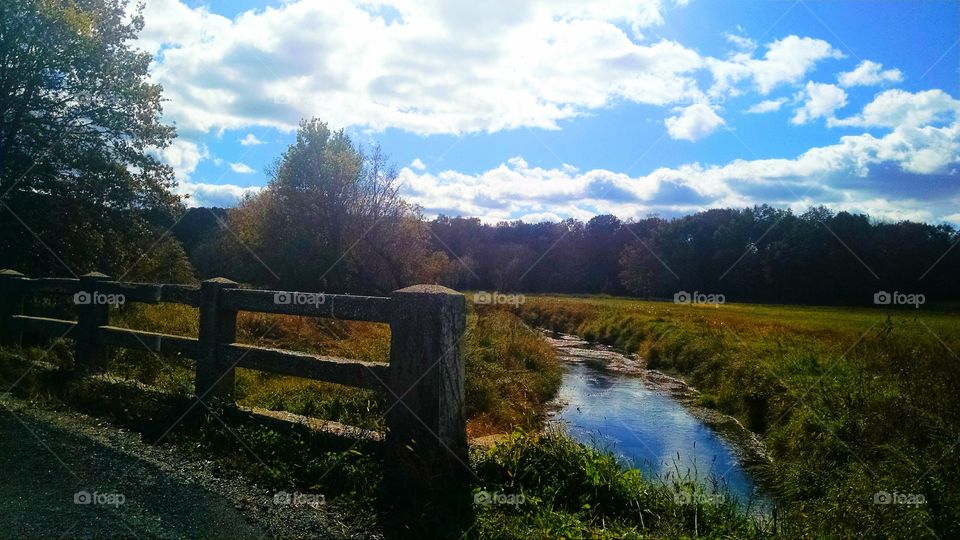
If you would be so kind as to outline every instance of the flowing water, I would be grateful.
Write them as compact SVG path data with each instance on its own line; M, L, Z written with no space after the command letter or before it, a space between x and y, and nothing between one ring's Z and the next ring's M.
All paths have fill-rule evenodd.
M590 344L572 336L551 334L547 336L557 350L566 368L551 421L565 424L570 435L580 442L611 451L643 472L646 477L657 476L667 481L693 478L709 486L714 480L731 495L744 502L763 498L743 464L763 453L759 441L733 419L696 406L692 402L696 392L678 380L642 367L641 363L609 348Z

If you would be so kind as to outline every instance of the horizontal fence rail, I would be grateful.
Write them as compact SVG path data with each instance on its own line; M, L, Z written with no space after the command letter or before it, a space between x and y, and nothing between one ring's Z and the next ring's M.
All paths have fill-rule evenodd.
M468 461L465 422L462 338L465 328L465 300L459 293L436 285L419 285L395 291L388 297L359 296L305 292L241 289L236 282L220 278L203 281L199 287L187 285L117 282L98 272L74 278L30 278L11 270L0 270L0 344L20 346L23 333L75 341L74 371L79 375L106 371L111 346L195 359L195 399L234 405L235 367L340 384L376 391L386 397L386 481L416 497L434 497L454 484L463 485ZM360 361L235 343L237 313L242 311L330 318L391 324L391 348L389 364ZM199 337L195 338L110 326L110 307L128 303L175 303L199 308ZM24 299L46 295L71 296L78 319L74 321L24 314Z
M197 355L199 339L194 338L108 326L99 326L96 336L97 344L115 346L164 354L176 354L195 359Z
M25 278L12 281L13 285L10 291L15 293L54 294L68 295L78 292L80 288L80 280L69 278L48 278L30 279Z
M381 297L359 296L283 291L274 291L239 289L228 289L223 292L222 305L224 309L233 310L332 318L372 322L390 323L390 297Z
M72 321L51 318L27 316L23 315L14 315L10 317L9 325L21 333L25 332L56 337L76 337L72 335L77 323Z
M219 351L222 363L238 367L329 382L381 391L386 390L385 382L388 377L388 367L382 364L315 355L303 353L238 344L220 345Z

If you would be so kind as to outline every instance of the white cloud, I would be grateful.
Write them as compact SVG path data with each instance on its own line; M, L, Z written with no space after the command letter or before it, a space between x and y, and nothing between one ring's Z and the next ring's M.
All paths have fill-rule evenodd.
M177 0L152 0L147 3L146 26L140 45L158 54L151 76L165 87L167 117L183 130L202 131L262 126L292 131L301 117L318 116L337 126L363 126L378 130L394 127L421 134L493 131L523 126L553 129L562 121L620 100L657 105L679 104L697 89L694 74L704 60L694 51L668 39L642 44L620 27L625 25L637 31L661 23L663 12L674 4L661 0L626 0L615 2L541 1L518 3L502 0L503 5L387 0L373 4L356 0L293 0L228 19L210 13L204 8L189 9Z
M702 103L699 103L680 109L680 114L666 119L665 124L672 139L695 141L707 136L712 133L719 127L725 124L724 120L708 105Z
M255 172L252 168L245 164L241 162L239 163L230 163L230 167L233 172L240 174L251 174Z
M552 212L540 212L536 213L525 214L519 217L518 219L526 223L561 222L563 218Z
M836 120L829 125L892 128L900 126L915 127L955 119L960 111L960 101L938 89L913 93L896 89L885 91L877 95L874 100L865 106L861 114L849 118Z
M248 146L264 144L264 142L260 140L252 133L248 133L244 138L239 140L240 144L243 146Z
M798 82L821 60L831 58L836 59L843 58L842 54L825 41L813 38L791 35L767 45L767 50L762 59L754 59L751 53L741 53L735 54L724 60L708 59L707 64L714 77L715 82L711 92L715 94L735 90L737 82L748 79L753 80L760 93L767 94L774 88L781 84Z
M423 206L428 214L479 216L489 222L527 216L588 217L600 213L612 213L624 218L645 216L650 213L675 214L720 207L738 207L763 203L798 209L820 204L839 210L856 210L887 218L936 220L955 212L960 196L956 168L960 161L960 123L946 127L900 127L880 138L867 134L842 137L837 144L813 148L792 159L735 160L724 165L689 164L674 168L661 168L637 177L602 169L579 172L560 167L551 169L530 166L522 157L515 157L495 168L474 175L449 170L438 173L418 173L407 167L400 172L405 197ZM936 181L953 179L942 189L928 195L919 189L914 199L903 197L901 180L891 181L888 170L892 166L895 175L914 174Z
M844 90L834 85L808 82L804 92L800 96L805 102L796 110L791 122L795 124L804 124L818 118L826 118L828 122L835 118L835 111L847 105L847 95Z
M230 207L235 205L247 194L253 194L263 189L257 186L243 187L231 184L218 184L185 182L178 186L177 193L187 196L185 203L190 207L203 206Z
M867 60L861 62L853 71L840 73L838 76L838 80L841 85L845 87L878 85L884 82L900 82L903 78L902 73L897 69L883 70L882 64Z
M770 112L778 111L787 100L785 97L772 100L766 100L756 104L747 109L745 112L751 114L762 114Z
M195 182L191 178L199 164L206 159L212 159L206 146L195 143L181 137L174 140L172 144L162 150L151 150L163 163L172 166L178 185L172 190L177 194L185 197L184 203L190 206L234 206L244 194L258 192L261 188L256 186L244 187L231 184L215 184L204 182Z
M421 171L426 169L426 166L423 161L419 158L416 158L411 162L410 167L412 168Z
M756 49L757 45L753 39L737 34L729 33L725 33L724 36L727 41L738 48L752 53Z
M162 162L170 166L173 170L177 181L183 181L188 180L190 176L195 170L201 161L210 158L210 153L205 145L199 145L183 138L177 138L168 146L161 150L151 150L151 153L155 156Z

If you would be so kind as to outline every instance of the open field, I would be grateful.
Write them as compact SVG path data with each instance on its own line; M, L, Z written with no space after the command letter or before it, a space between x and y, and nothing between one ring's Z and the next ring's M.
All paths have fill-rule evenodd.
M775 464L759 473L779 502L782 532L800 535L841 534L886 535L931 534L954 536L960 533L960 459L955 445L960 441L960 399L956 392L960 378L960 314L941 311L758 305L685 305L604 297L528 296L517 312L528 323L575 334L638 354L653 368L680 375L703 393L702 403L735 416L762 435ZM883 504L884 494L923 495L921 504Z

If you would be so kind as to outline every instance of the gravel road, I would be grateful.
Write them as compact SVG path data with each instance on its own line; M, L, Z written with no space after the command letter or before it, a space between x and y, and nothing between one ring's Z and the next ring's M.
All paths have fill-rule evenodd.
M259 488L211 462L188 459L168 445L151 446L143 443L138 435L76 412L46 408L5 395L0 397L0 537L84 538L97 537L162 538L249 538L282 537L338 538L348 536L347 527L323 507L279 505L274 502L274 492Z

